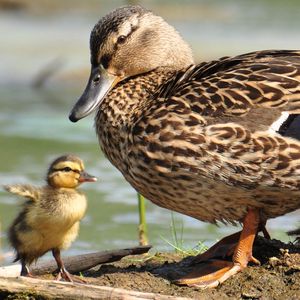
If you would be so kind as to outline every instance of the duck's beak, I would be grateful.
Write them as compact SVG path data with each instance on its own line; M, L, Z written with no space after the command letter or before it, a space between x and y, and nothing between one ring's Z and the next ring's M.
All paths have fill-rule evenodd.
M101 65L96 67L92 67L91 72L88 83L82 95L76 103L69 114L69 118L72 122L76 122L90 114L96 108L100 105L102 101L105 97L108 92L121 80L120 77L108 73L106 69Z
M80 171L80 176L78 180L80 183L87 182L96 182L97 180L97 178L96 177L91 175L84 171L82 171L81 173Z

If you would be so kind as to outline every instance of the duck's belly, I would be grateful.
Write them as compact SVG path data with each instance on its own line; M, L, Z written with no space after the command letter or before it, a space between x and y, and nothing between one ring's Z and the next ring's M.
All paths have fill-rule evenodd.
M261 216L262 220L277 217L300 208L300 192L280 189L255 189L251 190L227 185L219 181L186 172L164 174L156 173L152 171L149 177L139 171L137 175L133 172L123 174L124 176L135 189L154 203L160 206L195 218L207 222L215 223L217 221L234 223L242 221L249 207L254 208L259 208L261 212Z
M202 162L201 169L195 162L193 156L177 158L170 153L168 157L164 155L149 153L145 155L143 147L145 143L140 146L131 144L124 139L124 144L116 143L110 143L101 136L99 136L99 140L101 148L113 165L118 168L126 179L135 189L149 200L160 206L195 218L207 222L214 223L218 221L234 223L242 221L246 214L249 208L259 208L262 221L283 215L290 212L300 209L300 191L295 191L283 188L261 187L257 188L258 185L254 181L253 188L240 187L238 182L233 185L226 184L219 179L213 179L205 176L206 170L205 162Z

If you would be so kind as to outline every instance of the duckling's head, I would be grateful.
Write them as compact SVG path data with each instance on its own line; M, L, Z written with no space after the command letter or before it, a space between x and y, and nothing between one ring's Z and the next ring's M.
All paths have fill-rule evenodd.
M90 39L91 63L91 74L85 91L72 110L69 117L71 121L75 122L91 113L95 108L99 106L107 93L119 82L130 77L141 74L163 67L176 71L184 68L194 63L191 49L174 28L167 23L160 17L154 14L150 11L139 6L128 6L117 9L104 17L97 23L92 31Z
M68 155L60 156L52 162L49 168L47 175L47 183L51 186L55 188L74 188L78 187L81 183L86 182L93 182L97 181L97 178L89 174L84 171L84 165L82 160L76 156L68 154Z

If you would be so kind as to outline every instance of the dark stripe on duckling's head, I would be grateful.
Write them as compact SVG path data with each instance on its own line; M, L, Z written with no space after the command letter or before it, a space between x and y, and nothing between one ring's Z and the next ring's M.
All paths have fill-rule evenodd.
M67 154L59 157L52 162L48 170L48 172L47 176L55 171L66 171L64 172L71 171L80 172L84 170L84 166L83 162L80 158L76 156L71 154Z
M47 183L51 186L55 188L76 188L80 184L87 181L92 182L97 181L96 177L90 175L84 171L84 165L82 160L78 157L74 155L64 155L58 158L52 162L49 168L47 175Z

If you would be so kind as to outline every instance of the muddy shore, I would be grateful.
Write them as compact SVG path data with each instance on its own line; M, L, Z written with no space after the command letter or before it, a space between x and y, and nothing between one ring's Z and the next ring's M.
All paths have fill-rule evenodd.
M171 281L187 273L190 269L190 263L193 257L188 257L184 258L178 254L172 253L155 253L144 255L127 257L118 262L101 265L96 267L81 274L81 278L83 277L87 284L120 288L130 290L197 299L296 299L300 299L300 245L291 244L285 244L277 240L268 240L261 237L256 239L254 249L254 256L260 260L262 266L257 266L251 265L243 271L229 279L217 288L203 290L196 287L191 287L177 286ZM8 294L0 291L0 299L26 299L17 294ZM26 295L27 299L47 299L41 294L34 294ZM52 275L40 277L48 279L53 279Z

